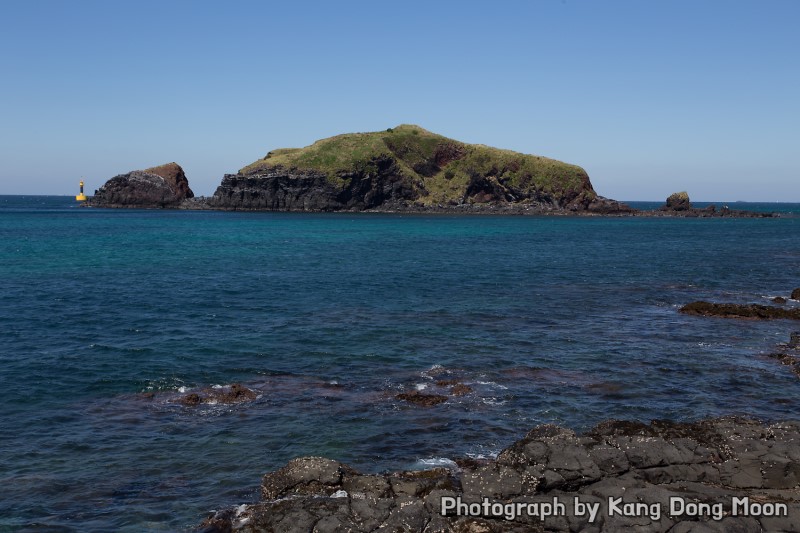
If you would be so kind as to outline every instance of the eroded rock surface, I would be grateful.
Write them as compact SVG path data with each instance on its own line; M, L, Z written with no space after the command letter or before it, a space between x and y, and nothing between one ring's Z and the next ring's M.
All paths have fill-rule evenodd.
M262 502L215 513L202 524L201 531L361 532L384 531L426 532L589 531L799 531L800 523L800 422L765 425L748 419L726 418L683 424L657 420L648 425L634 422L606 421L583 435L552 425L539 426L505 450L493 462L462 462L460 470L436 469L418 472L398 472L380 475L363 474L337 461L316 457L298 458L262 479ZM473 516L456 513L457 504L482 503L486 498L490 506ZM508 513L510 503L520 512Z

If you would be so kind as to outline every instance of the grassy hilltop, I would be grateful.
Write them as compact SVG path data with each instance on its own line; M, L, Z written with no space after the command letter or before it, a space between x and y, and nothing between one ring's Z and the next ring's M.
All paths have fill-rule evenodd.
M380 132L344 134L320 140L307 147L277 149L239 171L239 175L256 177L260 173L283 169L290 172L323 172L331 186L344 189L353 175L374 175L385 170L385 162L390 161L392 171L412 183L418 192L417 202L426 205L450 203L501 201L511 202L549 199L561 204L562 199L570 201L579 196L586 201L596 198L586 171L580 167L543 157L461 142L430 132L416 125L403 125Z

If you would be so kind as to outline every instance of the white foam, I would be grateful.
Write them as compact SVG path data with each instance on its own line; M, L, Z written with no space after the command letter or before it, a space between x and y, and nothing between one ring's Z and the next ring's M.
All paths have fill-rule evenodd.
M329 496L332 498L346 498L348 497L348 493L343 490L339 490Z
M185 386L181 386L177 389L179 393L184 393L189 389Z
M415 389L418 391L420 391L425 390L428 386L428 384L426 383L419 383L415 385Z
M242 515L247 511L247 507L246 503L236 507L235 516L237 522L235 526L237 529L247 524L250 520L250 516L242 517Z
M489 452L488 454L476 453L466 453L467 457L477 460L496 459L499 452Z
M447 468L453 470L460 470L457 464L453 460L446 458L433 457L431 458L419 459L414 465L414 469L427 469L441 467Z
M503 390L507 390L508 388L507 386L501 385L495 382L491 381L477 381L476 384L490 386Z
M500 400L496 398L485 398L481 401L485 404L495 406L501 406L505 404L507 402L504 400Z

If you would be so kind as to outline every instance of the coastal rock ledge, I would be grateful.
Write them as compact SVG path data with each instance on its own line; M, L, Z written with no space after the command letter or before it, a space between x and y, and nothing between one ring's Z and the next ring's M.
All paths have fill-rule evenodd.
M583 435L552 425L538 426L498 455L496 461L460 461L461 468L367 475L334 460L317 457L296 458L282 468L264 476L261 488L262 502L213 513L200 527L200 531L361 532L383 531L428 532L645 531L678 533L716 531L800 531L800 421L766 425L753 420L729 417L690 423L605 421Z

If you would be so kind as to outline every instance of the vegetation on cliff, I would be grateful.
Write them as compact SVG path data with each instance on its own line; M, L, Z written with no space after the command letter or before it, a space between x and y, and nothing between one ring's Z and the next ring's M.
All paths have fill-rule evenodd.
M565 208L568 203L578 201L587 204L596 198L587 174L581 167L542 157L457 141L428 131L416 125L402 125L379 132L344 134L321 140L301 149L280 149L269 152L265 157L241 169L238 175L253 176L281 169L291 174L323 173L331 186L341 189L348 187L348 180L356 175L367 176L391 171L413 186L417 203L427 205L499 201L511 202L532 201Z

